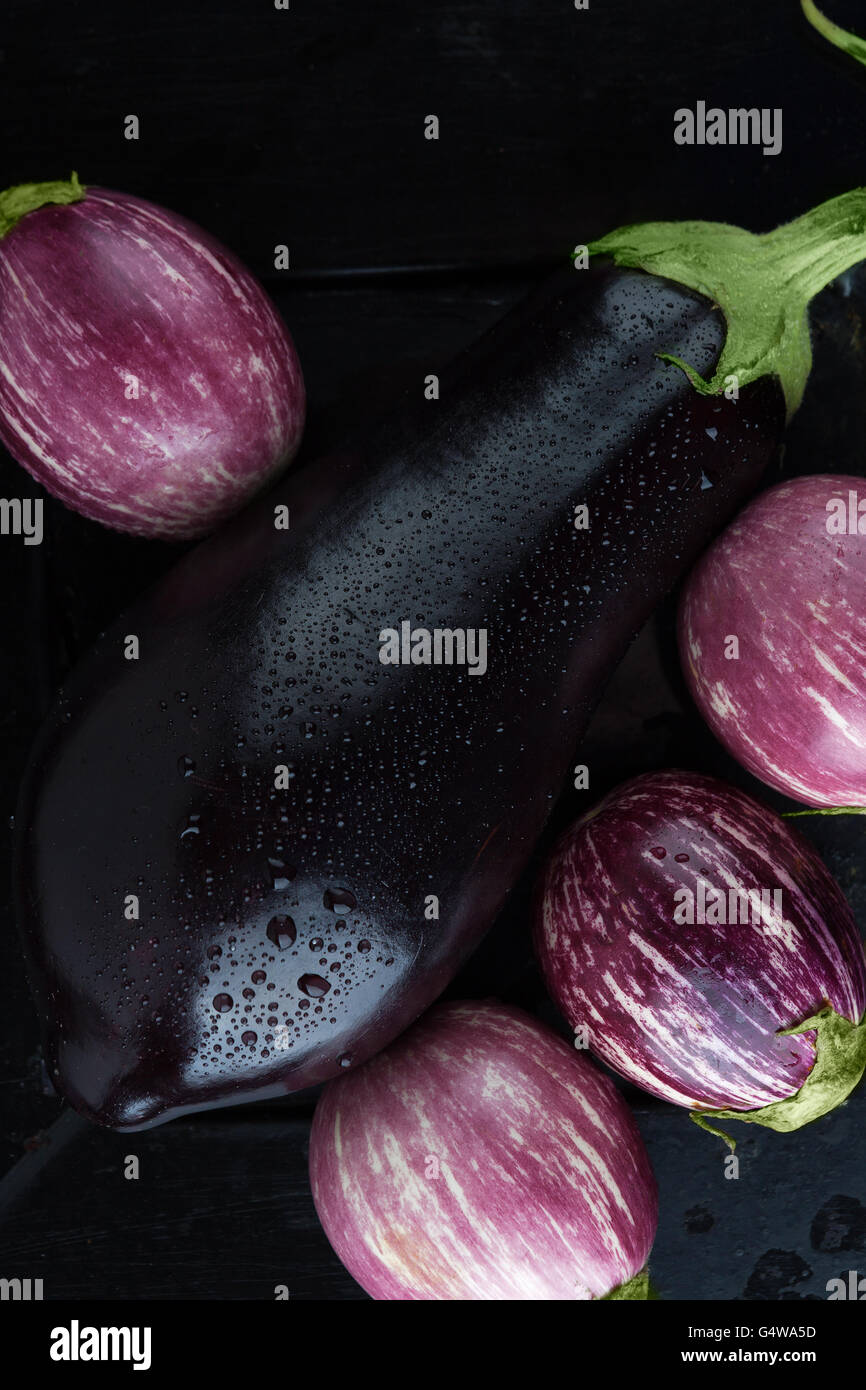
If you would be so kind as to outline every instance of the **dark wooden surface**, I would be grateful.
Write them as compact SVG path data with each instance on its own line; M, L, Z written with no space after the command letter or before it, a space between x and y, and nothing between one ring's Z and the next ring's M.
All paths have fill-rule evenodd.
M287 14L263 0L217 0L207 5L159 0L133 10L82 0L45 10L28 0L6 0L0 48L4 103L3 184L66 174L128 190L181 210L227 241L266 281L298 342L312 408L303 457L311 459L366 414L381 409L488 326L567 248L616 223L650 217L704 216L764 228L866 178L866 73L818 40L790 0L731 0L725 7L593 0L585 13L563 0L413 4L293 1ZM278 1283L300 1299L363 1299L319 1232L305 1178L311 1096L192 1118L131 1139L100 1131L66 1113L44 1084L35 1026L5 887L0 895L0 1099L5 1177L0 1183L0 1276L44 1277L47 1297L270 1299ZM724 1181L720 1147L679 1112L629 1089L660 1183L663 1204L653 1272L667 1298L824 1298L826 1280L866 1261L866 1092L830 1118L793 1137L743 1129L740 1180ZM116 536L48 501L46 542L38 549L0 540L0 811L8 824L29 742L61 676L102 625L171 563L178 549ZM672 642L673 599L646 628L606 693L580 754L593 767L593 795L644 769L678 764L719 774L783 807L727 759L687 704ZM854 272L822 296L814 311L815 373L786 445L785 471L866 473L866 272ZM449 993L501 997L524 1005L558 1026L531 959L525 909L543 846L501 920ZM784 107L784 150L776 159L751 149L682 149L672 143L673 110L696 102ZM863 821L802 821L866 924ZM0 496L43 495L7 456L0 454ZM559 801L545 842L584 807L577 792ZM858 3L826 3L836 20L856 25ZM290 245L292 271L273 271L273 245ZM440 116L441 141L423 140L423 117ZM142 1163L138 1182L123 1179L123 1160L133 1152ZM123 140L125 115L141 117L141 140ZM9 835L3 836L3 883L7 882Z
M695 216L775 224L862 175L862 120L866 75L814 34L792 0L728 0L723 6L660 0L591 0L589 11L576 11L571 0L366 0L292 0L289 12L277 12L269 0L155 0L128 13L95 0L52 5L50 18L33 0L6 0L2 43L6 168L9 183L78 171L83 180L129 189L185 212L225 239L261 276L273 275L272 246L288 243L296 273L366 271L373 267L513 264L558 256L575 243L619 223L651 217ZM784 153L765 160L757 149L675 147L672 138L672 111L702 98L710 104L785 108ZM825 8L856 26L860 0L829 0ZM140 141L123 140L123 119L130 113L141 119ZM423 140L424 116L440 117L440 141Z

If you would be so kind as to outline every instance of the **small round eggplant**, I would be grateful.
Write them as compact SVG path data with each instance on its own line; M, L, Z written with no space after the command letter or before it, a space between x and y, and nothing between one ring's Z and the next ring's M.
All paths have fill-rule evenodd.
M705 553L685 585L679 616L679 642L683 669L693 697L712 731L742 765L768 784L812 806L866 806L866 495L862 478L829 475L797 478L771 489L752 502Z
M379 1300L564 1300L647 1297L646 1264L657 1225L657 1190L647 1155L629 1110L610 1080L554 1033L516 1008L487 1002L439 1004L383 1054L326 1086L315 1113L310 1146L311 1183L318 1215L339 1258L369 1294Z
M110 527L144 536L180 540L203 535L238 510L289 462L299 446L305 414L304 384L294 346L276 309L258 282L225 247L184 218L133 196L80 185L75 177L68 183L20 186L0 195L0 442L39 482L71 508Z
M573 1028L584 1028L591 1049L624 1076L655 1095L700 1112L752 1120L777 1129L795 1129L845 1100L866 1066L866 973L862 942L845 898L810 845L774 813L745 794L708 777L669 771L641 776L616 790L563 836L548 863L535 923L536 947L551 994Z

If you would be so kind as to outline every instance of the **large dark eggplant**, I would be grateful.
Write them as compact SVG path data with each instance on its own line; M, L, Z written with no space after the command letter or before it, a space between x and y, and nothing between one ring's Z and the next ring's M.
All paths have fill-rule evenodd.
M55 1086L80 1112L115 1128L139 1128L187 1111L280 1094L323 1080L380 1050L436 997L494 919L538 836L605 679L655 604L759 482L781 436L786 393L772 374L743 385L736 400L694 389L727 342L725 317L706 296L650 274L595 259L590 269L566 269L496 327L442 379L441 394L381 423L339 454L306 468L185 559L151 595L108 630L67 682L35 749L18 812L17 893L26 950ZM487 630L486 672L466 664L382 664L380 635L407 622L415 629ZM690 377L657 353L674 349L690 363ZM290 530L274 526L277 506L290 508Z

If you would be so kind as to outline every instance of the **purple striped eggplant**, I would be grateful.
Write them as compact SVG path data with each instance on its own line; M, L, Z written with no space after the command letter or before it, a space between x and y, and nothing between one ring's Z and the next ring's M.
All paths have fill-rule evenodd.
M176 540L203 535L239 508L290 461L301 439L305 404L303 378L292 341L273 304L254 277L217 241L182 217L130 195L80 185L75 175L69 182L18 186L0 195L0 442L38 481L70 507L117 530Z
M668 771L641 776L614 791L561 838L546 869L535 920L536 948L550 992L566 1018L610 1066L651 1093L705 1115L746 1119L780 1130L796 1129L845 1100L866 1066L866 969L862 943L846 899L810 845L778 816L743 793L706 776Z
M574 1300L648 1297L646 1265L657 1225L657 1190L648 1158L629 1109L609 1079L559 1037L520 1010L491 1002L439 1004L383 1054L327 1086L316 1108L310 1144L310 1176L317 1213L338 1256L366 1291L378 1300Z
M856 477L829 475L793 479L770 490L749 505L700 559L685 587L679 612L679 641L683 669L693 697L711 729L736 759L764 782L812 806L866 806L866 484Z

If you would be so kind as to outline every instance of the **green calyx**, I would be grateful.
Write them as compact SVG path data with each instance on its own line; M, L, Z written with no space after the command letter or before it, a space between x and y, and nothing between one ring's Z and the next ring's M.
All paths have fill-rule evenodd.
M827 816L861 814L866 814L866 806L853 806L828 807L786 812L781 813L783 818L797 818L805 816Z
M793 1131L830 1112L847 1099L866 1071L866 1017L855 1025L828 1006L795 1027L779 1031L779 1036L797 1035L812 1030L816 1032L816 1056L813 1066L802 1087L792 1096L751 1112L728 1109L692 1111L690 1117L698 1126L723 1139L733 1153L736 1146L728 1134L710 1124L709 1120L735 1120L762 1125L780 1132Z
M714 396L735 385L739 389L764 376L779 377L789 418L800 404L812 363L807 310L811 299L837 276L866 257L866 188L859 188L831 200L769 233L755 234L729 224L705 222L651 222L621 228L589 244L590 255L610 255L618 266L637 268L678 283L707 297L722 310L727 326L726 340L716 369L709 381L673 353L659 353L660 358L682 369L698 392Z
M826 39L841 50L861 63L866 64L866 41L829 20L817 7L812 0L801 0L802 11L809 23Z
M651 1287L647 1265L639 1273L629 1280L612 1290L599 1301L643 1301L657 1299L657 1295Z
M0 192L0 240L28 214L48 204L68 205L84 198L87 189L79 182L77 174L73 172L69 180L17 185Z

